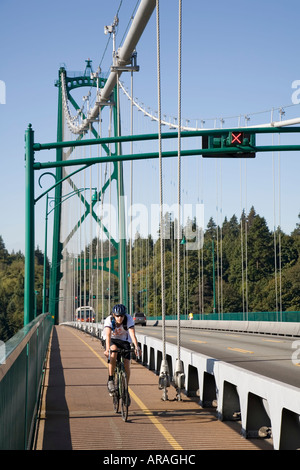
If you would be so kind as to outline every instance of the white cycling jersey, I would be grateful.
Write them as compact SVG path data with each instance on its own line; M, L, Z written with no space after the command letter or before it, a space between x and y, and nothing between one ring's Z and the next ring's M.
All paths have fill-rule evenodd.
M119 340L131 342L131 338L128 330L134 327L134 321L131 315L126 314L127 320L127 329L125 329L123 325L124 323L124 319L120 326L114 325L114 322L113 315L109 315L105 320L104 325L104 339L106 339L106 328L110 328L112 330L111 337L113 339L119 339Z

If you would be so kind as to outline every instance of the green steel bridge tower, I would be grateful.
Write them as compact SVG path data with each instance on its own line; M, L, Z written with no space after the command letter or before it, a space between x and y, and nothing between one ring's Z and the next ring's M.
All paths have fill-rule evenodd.
M113 162L113 169L107 183L100 189L98 197L93 198L92 202L84 201L87 208L85 214L92 212L94 219L101 225L97 215L93 212L93 208L96 203L102 196L114 179L117 185L118 201L118 211L119 241L115 241L111 236L110 238L118 254L118 262L119 294L120 302L127 306L128 302L127 270L126 249L126 238L124 235L124 195L123 172L123 166L122 162ZM63 138L63 116L64 110L62 92L62 75L67 85L68 99L77 111L80 107L72 96L71 91L78 88L85 87L94 87L98 86L102 89L106 82L102 77L92 78L92 72L91 61L87 60L86 70L82 76L68 77L66 70L62 67L59 72L59 78L56 84L58 88L58 110L57 141L61 142ZM58 310L59 288L61 277L61 269L60 262L62 259L62 254L63 246L61 242L61 205L57 204L54 213L53 240L52 265L50 284L49 307L50 312L54 314L56 319L58 318ZM109 102L105 106L112 106L113 113L114 135L116 137L120 136L120 129L118 113L118 96L117 89L115 86ZM111 149L105 144L101 145L107 156L108 155L114 156L121 153L121 143L115 143L115 151L111 153ZM62 186L58 184L55 189L55 200L61 200L62 194ZM56 167L56 181L62 181L63 177L63 167ZM62 161L62 147L56 150L56 162ZM96 139L100 137L94 127L92 127L92 133ZM108 229L104 229L105 234L109 237ZM76 222L75 227L79 227L81 221ZM116 273L115 267L112 272Z

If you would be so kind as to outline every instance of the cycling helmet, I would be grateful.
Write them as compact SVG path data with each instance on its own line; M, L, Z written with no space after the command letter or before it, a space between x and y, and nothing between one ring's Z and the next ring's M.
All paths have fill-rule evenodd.
M121 304L118 304L114 306L112 310L112 313L116 315L117 316L125 316L126 312L126 308L125 306Z

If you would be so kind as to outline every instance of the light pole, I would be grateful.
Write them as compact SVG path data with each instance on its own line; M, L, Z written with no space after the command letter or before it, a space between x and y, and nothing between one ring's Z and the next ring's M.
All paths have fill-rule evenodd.
M34 196L34 170L33 166L34 162L34 152L33 148L34 142L34 133L31 124L29 124L25 134L25 272L24 295L24 326L31 322L34 318L35 294L34 289L35 269L34 265L35 255L34 251L35 247L35 231Z
M76 194L77 196L81 192L88 188L84 188L79 188L65 195L64 199L60 200L57 204L48 211L49 199L53 201L57 198L53 197L49 198L48 192L46 195L46 202L45 225L45 237L44 258L43 281L43 313L46 313L46 278L47 250L47 242L48 234L47 236L48 228L48 215L64 202L72 197ZM96 193L97 188L89 188L87 189L92 189L94 192L92 196L92 200L94 201L98 200L98 196Z

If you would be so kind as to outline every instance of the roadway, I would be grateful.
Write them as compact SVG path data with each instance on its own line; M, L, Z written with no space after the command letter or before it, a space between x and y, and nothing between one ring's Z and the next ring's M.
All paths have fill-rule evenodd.
M237 366L259 374L300 388L300 360L293 360L297 355L297 351L300 351L300 340L295 338L274 336L275 335L258 335L232 332L218 331L189 328L180 328L180 343L181 347L201 353L205 355ZM162 328L159 326L155 327L146 325L146 327L136 326L137 335L142 334L151 336L162 339ZM177 327L166 327L165 334L166 341L177 344Z

